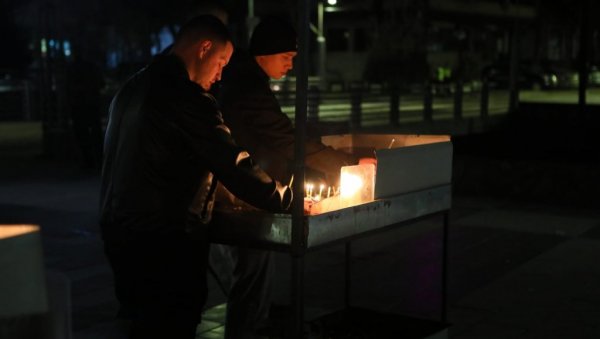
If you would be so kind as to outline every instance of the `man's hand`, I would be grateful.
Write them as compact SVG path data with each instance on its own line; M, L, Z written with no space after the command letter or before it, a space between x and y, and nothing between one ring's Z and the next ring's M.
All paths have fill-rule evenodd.
M304 215L310 215L312 204L313 206L313 201L309 199L304 199Z

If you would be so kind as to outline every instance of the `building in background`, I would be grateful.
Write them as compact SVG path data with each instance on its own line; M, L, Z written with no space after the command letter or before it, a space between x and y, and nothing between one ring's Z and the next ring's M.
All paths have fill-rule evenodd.
M526 69L556 70L561 69L576 69L581 62L581 41L589 41L585 61L587 69L595 70L600 60L600 23L590 19L584 28L582 18L595 12L599 5L589 0L565 1L511 0L317 0L311 14L310 75L324 89L344 89L356 83L377 83L404 86L421 85L425 82L453 82L459 77L466 81L478 81L486 67L508 64L512 37L517 36L519 57ZM21 32L24 43L20 46L31 62L24 67L29 70L27 90L31 103L23 118L63 121L64 100L61 96L65 66L72 60L74 53L80 53L104 69L107 83L106 95L110 97L121 81L147 63L152 56L168 45L181 22L191 15L193 7L206 2L201 0L176 2L163 0L141 1L117 1L30 0L18 2L5 2L3 11ZM264 0L212 0L229 11L229 25L238 41L237 45L243 47L252 28L261 16L275 13L292 19L296 18L296 1ZM588 40L580 38L582 29L588 32ZM589 79L600 79L600 72L594 72ZM4 75L13 72L3 68Z

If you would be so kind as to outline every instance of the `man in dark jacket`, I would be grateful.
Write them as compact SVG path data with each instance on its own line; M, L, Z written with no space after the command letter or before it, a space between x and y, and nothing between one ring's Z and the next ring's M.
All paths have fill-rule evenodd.
M133 76L118 92L111 103L109 124L106 137L101 189L101 227L106 253L114 273L116 294L121 305L120 316L131 320L130 338L193 338L207 294L206 277L208 246L204 225L209 222L216 180L222 183L238 197L257 207L274 211L282 211L290 205L291 191L272 179L256 166L246 152L234 144L217 108L215 100L206 91L220 78L222 69L228 62L233 50L228 30L219 20L211 16L200 16L185 24L177 35L171 54L160 56L144 69Z
M219 98L225 120L230 128L235 141L247 149L272 178L289 183L294 155L294 128L289 118L283 112L269 84L269 78L281 79L292 67L297 48L297 42L295 30L290 24L278 18L271 17L263 20L254 30L250 43L250 55L243 55L236 52L230 65L225 69ZM225 338L250 338L267 316L270 302L269 294L270 258L270 252L243 248L228 248L229 253L234 263L233 283L229 294ZM352 156L326 146L317 140L308 140L306 144L306 166L335 186L338 181L341 166L356 164L356 159Z
M294 130L291 120L282 111L278 101L270 87L269 80L282 78L293 67L293 59L296 55L296 34L294 28L288 23L279 19L269 17L261 22L255 29L251 38L249 55L238 52L233 55L231 64L225 69L219 98L224 118L230 128L237 143L248 149L264 170L277 180L288 183L292 171L290 165L294 157ZM306 166L328 180L332 185L337 183L341 166L355 164L357 159L346 153L337 151L313 138L306 142Z

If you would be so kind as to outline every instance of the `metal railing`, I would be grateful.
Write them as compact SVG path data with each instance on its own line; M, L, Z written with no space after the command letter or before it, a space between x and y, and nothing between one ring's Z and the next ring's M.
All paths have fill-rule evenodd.
M485 81L474 89L463 84L437 84L425 83L421 88L401 89L387 86L373 88L358 86L347 86L344 91L323 91L315 86L310 86L307 97L307 122L312 123L347 123L350 129L365 127L386 126L399 126L403 124L419 122L429 124L443 120L459 121L476 118L486 120L492 115L500 115L509 113L509 90L490 90L490 86ZM294 107L295 93L290 91L279 91L275 93L282 106L282 110L292 118L294 115Z

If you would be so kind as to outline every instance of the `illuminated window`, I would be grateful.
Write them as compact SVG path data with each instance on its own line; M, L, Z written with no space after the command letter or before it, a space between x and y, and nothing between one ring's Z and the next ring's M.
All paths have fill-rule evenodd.
M66 39L63 43L63 49L65 57L70 57L72 53L71 50L71 45L69 41L67 40Z
M154 55L160 53L166 48L173 44L174 40L174 39L173 35L169 29L165 25L160 31L157 35L156 43L151 47L151 54Z
M47 48L47 43L45 38L42 38L40 44L40 48L42 56L45 57L47 54L48 46Z

